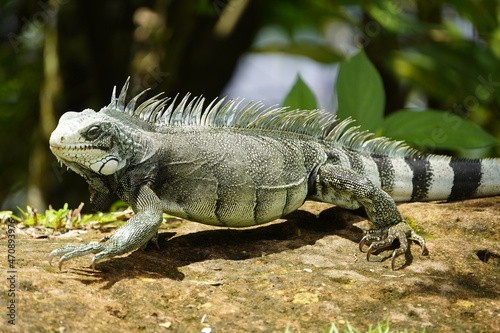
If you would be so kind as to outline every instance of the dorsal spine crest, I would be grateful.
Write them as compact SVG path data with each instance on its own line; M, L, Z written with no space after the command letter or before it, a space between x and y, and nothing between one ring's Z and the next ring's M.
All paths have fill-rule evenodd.
M291 132L311 136L317 139L335 143L342 146L362 152L402 157L409 156L414 156L419 153L402 142L381 137L373 139L373 134L366 131L360 131L358 126L351 126L355 121L349 118L341 121L333 114L323 110L290 110L285 107L274 106L265 108L263 102L249 102L243 105L243 99L236 99L216 98L205 107L205 98L201 96L192 98L188 92L177 104L179 95L175 96L172 100L168 97L160 98L161 93L147 99L137 106L138 101L149 89L144 90L134 97L127 104L126 101L130 78L128 78L116 99L116 86L113 90L110 104L100 111L111 110L121 112L139 120L159 127L166 126L198 126L250 128Z

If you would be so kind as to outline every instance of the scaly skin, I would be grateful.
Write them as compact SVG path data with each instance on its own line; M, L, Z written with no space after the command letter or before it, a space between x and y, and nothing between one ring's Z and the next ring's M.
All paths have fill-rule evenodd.
M372 139L355 128L346 129L351 121L338 122L334 116L319 110L308 111L275 109L261 110L261 104L249 104L239 108L239 101L215 101L204 110L202 98L189 102L186 97L177 105L155 97L136 107L137 97L125 104L128 81L117 99L114 93L110 104L98 112L88 109L80 113L70 112L62 116L50 139L50 147L61 162L82 176L89 183L92 202L102 209L114 193L133 208L135 214L124 226L99 243L65 247L51 252L49 261L59 256L59 269L68 259L93 253L92 266L100 260L129 252L144 246L151 240L155 241L163 212L197 222L227 227L242 227L266 223L292 212L308 200L327 202L349 209L364 208L373 226L359 244L360 250L368 243L367 260L375 250L385 248L398 238L401 247L393 251L391 265L394 270L396 258L408 250L408 237L418 242L424 255L428 254L425 242L401 217L394 200L403 201L450 199L500 194L500 163L498 159L468 160L421 154L398 143L384 138Z

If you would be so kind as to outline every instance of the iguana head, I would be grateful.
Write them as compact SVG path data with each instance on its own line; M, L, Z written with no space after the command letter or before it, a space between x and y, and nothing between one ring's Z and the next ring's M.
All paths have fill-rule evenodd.
M80 172L88 170L100 175L111 175L125 166L127 162L127 154L128 146L131 145L130 138L124 138L124 136L113 119L107 115L101 112L96 112L90 109L87 109L81 112L67 112L60 119L57 127L51 135L49 143L50 148L56 157L65 164L76 172Z

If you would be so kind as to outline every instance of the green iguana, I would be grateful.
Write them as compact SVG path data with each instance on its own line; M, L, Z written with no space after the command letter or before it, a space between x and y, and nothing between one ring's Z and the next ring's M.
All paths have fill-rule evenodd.
M50 253L49 261L59 255L59 269L63 262L75 257L93 253L92 265L100 260L129 252L156 241L163 212L193 221L223 227L247 227L272 221L297 209L307 200L327 202L349 209L364 208L374 228L366 232L359 245L360 250L368 243L367 260L374 250L390 246L396 238L401 244L392 254L392 269L396 257L408 251L408 237L419 243L425 256L428 252L424 240L401 217L394 201L452 200L500 194L500 159L465 159L423 154L399 142L383 138L371 138L369 134L349 126L353 120L338 121L334 115L320 110L289 110L277 107L264 109L261 103L242 104L241 100L215 100L205 108L203 98L184 97L179 103L157 95L136 106L144 91L126 103L128 79L117 98L114 89L110 104L97 112L90 109L64 113L50 139L50 148L61 162L84 178L89 184L92 201L98 209L104 208L113 193L133 208L135 215L113 234L97 243L59 248Z

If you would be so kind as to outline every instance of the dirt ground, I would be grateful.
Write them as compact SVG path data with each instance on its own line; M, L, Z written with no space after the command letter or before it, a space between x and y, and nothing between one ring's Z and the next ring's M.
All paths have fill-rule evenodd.
M1 240L2 295L0 302L2 317L1 332L286 332L325 332L334 320L341 329L347 320L360 330L389 319L391 329L425 330L429 332L500 332L500 197L449 203L414 203L398 205L404 217L412 220L428 241L430 256L422 256L418 244L412 244L411 253L398 259L395 272L390 269L390 251L381 252L368 262L357 245L368 225L366 219L351 212L328 205L310 202L284 220L254 228L240 229L217 228L184 221L167 222L160 231L159 250L153 246L98 263L95 270L89 267L91 256L77 258L65 263L62 270L48 264L47 257L52 250L73 243L96 241L106 235L97 231L38 239L29 236L22 230L14 230L16 238L13 261L8 261L8 227L3 223ZM15 304L14 315L15 325L10 324L9 307L13 299ZM10 294L11 282L15 285L15 295Z

